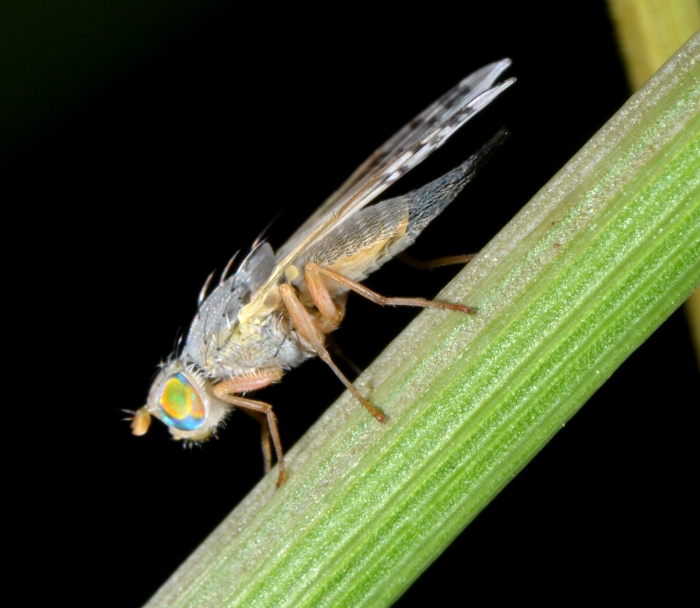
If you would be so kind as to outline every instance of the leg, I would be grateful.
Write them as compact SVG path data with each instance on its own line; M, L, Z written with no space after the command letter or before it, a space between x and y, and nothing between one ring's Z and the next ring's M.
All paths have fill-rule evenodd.
M424 262L417 259L403 252L401 252L396 255L396 259L417 270L424 270L436 268L444 266L467 263L477 255L475 254L471 254L451 256L442 257Z
M271 452L270 439L272 439L279 465L279 475L277 483L278 488L286 477L282 447L277 426L277 422L271 405L263 402L251 400L241 397L236 393L244 392L261 388L281 379L283 371L270 369L255 377L242 377L225 380L214 386L214 392L216 397L241 409L260 422L263 454L265 461L265 473L271 469Z
M339 316L339 312L333 303L332 298L321 277L327 277L373 302L382 306L390 305L397 306L411 306L427 308L436 308L444 310L453 310L472 315L476 310L460 304L452 304L436 302L421 298L391 298L382 296L371 290L361 284L334 271L310 262L305 268L305 277L312 298L322 314L334 320ZM339 321L343 319L341 315Z
M318 329L314 320L299 299L293 287L283 283L280 287L280 294L295 327L299 333L311 346L323 361L329 365L336 375L369 412L380 422L385 421L385 415L363 397L350 381L346 378L333 362L323 343L323 335Z
M265 473L267 474L271 470L272 464L271 439L267 417L263 413L253 410L241 408L247 414L259 422L261 429L261 441L264 459Z
M339 358L359 376L363 370L356 365L342 350L332 334L328 334L325 338L326 342L326 348L335 356L336 360Z

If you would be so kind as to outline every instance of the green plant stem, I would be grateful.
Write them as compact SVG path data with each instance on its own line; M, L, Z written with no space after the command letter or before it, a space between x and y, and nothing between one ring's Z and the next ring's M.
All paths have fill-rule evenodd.
M700 3L696 0L608 0L609 10L614 24L618 43L632 91L642 86L665 61L700 28ZM696 355L696 360L700 368L700 288L688 298L685 304L685 311Z
M274 490L275 472L265 478L182 566L147 605L152 608L186 606L389 606L603 383L625 359L700 284L700 36L693 37L523 209L439 297L479 306L474 318L432 310L422 314L359 379L357 386L390 416L388 423L379 426L348 394L341 397L288 454L289 481L278 491Z

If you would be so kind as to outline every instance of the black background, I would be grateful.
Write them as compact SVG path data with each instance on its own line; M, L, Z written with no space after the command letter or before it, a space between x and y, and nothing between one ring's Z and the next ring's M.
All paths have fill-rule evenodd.
M118 409L142 406L157 362L169 354L178 331L187 328L201 284L213 268L222 268L234 250L247 247L277 212L284 212L269 232L275 247L380 143L470 71L508 55L519 82L396 188L396 194L425 183L461 162L502 125L514 135L484 171L419 240L412 253L421 258L478 251L616 111L629 96L604 2L591 2L556 13L525 3L492 2L485 6L463 3L458 11L433 2L418 11L396 7L390 19L356 7L334 7L334 14L267 7L254 14L227 5L126 76L119 78L3 160L8 238L11 242L6 297L16 311L8 320L9 333L21 335L11 348L12 384L24 394L12 421L11 499L25 517L29 551L16 564L40 577L42 568L62 580L53 593L72 596L71 605L136 607L143 604L262 476L257 423L237 413L218 439L199 449L183 450L157 422L145 438L132 437ZM678 311L632 356L519 477L513 481L403 597L399 606L414 606L436 597L512 600L555 596L554 579L574 597L673 595L687 589L688 569L679 549L689 541L690 499L687 489L695 430L689 415L700 385L684 319ZM277 409L284 444L289 447L341 392L341 385L321 363L312 360L263 394ZM354 298L337 341L360 368L369 364L416 313L405 310L383 310ZM394 263L372 276L368 284L384 294L434 296L456 271L452 268L420 273Z

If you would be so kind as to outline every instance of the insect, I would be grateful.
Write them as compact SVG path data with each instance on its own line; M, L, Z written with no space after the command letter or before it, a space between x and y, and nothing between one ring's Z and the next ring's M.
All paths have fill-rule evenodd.
M408 194L369 206L383 191L443 144L455 131L514 82L513 78L494 84L511 60L505 59L476 71L432 104L373 153L276 253L267 242L258 241L230 277L231 260L214 289L207 295L211 275L200 294L197 311L183 347L164 362L151 387L146 404L133 414L132 431L136 436L146 434L153 416L165 423L174 438L197 443L211 436L234 407L245 411L261 423L265 471L271 470L273 445L279 465L278 487L286 477L282 447L272 405L243 396L280 380L286 371L314 355L321 358L377 421L384 421L385 415L367 400L334 364L325 345L325 336L337 328L343 319L350 290L378 304L425 307L470 313L465 305L434 302L420 298L386 298L364 287L359 281L405 249L454 198L506 136L503 130L460 166L432 182Z

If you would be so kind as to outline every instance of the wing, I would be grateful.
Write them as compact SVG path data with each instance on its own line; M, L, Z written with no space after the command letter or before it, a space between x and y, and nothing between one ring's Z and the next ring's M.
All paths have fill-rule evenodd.
M509 136L506 129L502 129L480 149L459 166L420 188L406 194L370 205L353 214L342 226L334 229L308 247L293 263L301 269L309 262L313 262L337 272L355 281L360 281L412 244L419 235L457 196ZM302 297L310 295L305 281L300 274L292 283ZM334 294L346 291L339 283L331 282L325 286Z
M276 265L268 280L249 304L242 309L238 319L244 320L251 318L260 310L269 290L279 282L285 271L304 250L370 202L439 147L466 122L516 81L513 77L493 87L494 82L511 63L508 58L475 71L440 98L394 135L362 164L351 176L295 233L279 251Z
M466 77L403 127L374 152L303 224L278 251L278 256L283 257L294 248L295 244L327 215L331 213L335 203L339 201L373 171L381 170L391 155L400 155L437 126L446 122L477 97L489 89L502 72L511 65L510 59L505 59L498 62L485 66ZM485 103L471 112L464 122L470 118L516 79L510 79L502 84L500 90Z

